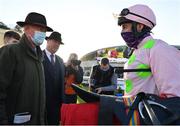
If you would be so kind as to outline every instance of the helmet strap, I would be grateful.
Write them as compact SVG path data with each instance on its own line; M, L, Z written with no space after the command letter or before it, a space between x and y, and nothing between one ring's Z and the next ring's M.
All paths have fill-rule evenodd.
M143 30L142 28L141 32L139 32L137 31L137 27L138 23L136 22L132 22L132 31L134 35L136 38L140 38L144 35L151 32L151 29L148 27L144 25Z

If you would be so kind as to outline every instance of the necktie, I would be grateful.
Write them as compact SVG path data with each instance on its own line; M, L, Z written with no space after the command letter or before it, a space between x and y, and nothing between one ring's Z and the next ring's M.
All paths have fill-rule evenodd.
M52 54L50 56L51 58L51 62L53 66L55 64L54 59L54 55Z

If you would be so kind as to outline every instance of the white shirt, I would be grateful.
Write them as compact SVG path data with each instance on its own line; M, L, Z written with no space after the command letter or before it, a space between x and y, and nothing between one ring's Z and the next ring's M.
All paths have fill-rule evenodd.
M52 55L46 48L45 50L46 54L50 62L51 62L51 57L50 56ZM55 54L52 54L54 55L53 59L54 57L54 63L55 61Z

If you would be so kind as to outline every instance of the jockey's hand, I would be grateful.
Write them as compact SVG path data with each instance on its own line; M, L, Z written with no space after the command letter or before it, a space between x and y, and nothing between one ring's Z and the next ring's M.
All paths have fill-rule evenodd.
M96 90L98 94L102 92L102 88L97 88L94 90Z

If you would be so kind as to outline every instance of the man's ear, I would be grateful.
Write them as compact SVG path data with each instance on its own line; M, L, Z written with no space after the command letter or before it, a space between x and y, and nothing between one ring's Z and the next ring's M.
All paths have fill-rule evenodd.
M144 27L144 25L140 23L138 23L137 26L137 31L140 32L141 32Z
M23 28L24 33L25 32L29 32L29 25L25 25Z

